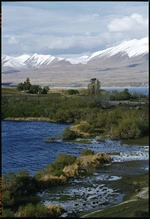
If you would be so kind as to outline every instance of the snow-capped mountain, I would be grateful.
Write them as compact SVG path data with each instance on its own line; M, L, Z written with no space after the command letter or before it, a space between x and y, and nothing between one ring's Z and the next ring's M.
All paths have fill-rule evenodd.
M117 54L121 54L121 56L125 56L126 55L130 58L149 53L148 52L148 36L147 38L143 38L139 40L135 39L128 41L123 42L120 44L116 46L111 47L104 50L98 51L90 55L86 55L74 58L62 58L49 55L45 55L34 53L36 54L30 55L26 54L16 57L7 56L3 56L2 61L2 63L3 67L20 68L38 68L50 65L52 64L63 60L68 62L74 65L79 64L86 64L90 61L104 57L108 58Z
M36 54L30 55L25 54L17 57L5 56L3 56L2 59L3 67L20 68L25 68L23 67L30 68L38 67L42 66L47 65L54 61L58 61L59 59L53 56L49 55L39 55L35 53Z
M37 67L44 66L48 65L53 62L59 61L59 59L57 57L49 55L40 55L36 53L35 54L31 56L26 60L25 61L24 63L29 67Z
M28 76L33 84L45 85L58 87L69 86L78 87L87 86L90 78L98 78L101 82L102 86L146 86L148 83L149 78L148 69L149 56L148 45L148 38L144 38L140 40L135 39L128 41L123 42L118 45L102 50L95 52L90 55L84 55L77 57L71 57L65 58L57 57L50 55L34 54L32 55L26 54L16 57L12 57L6 55L2 57L2 82L5 83L15 84L22 83Z
M148 52L148 36L147 38L143 38L139 40L135 39L128 41L126 41L116 46L111 47L107 49L96 52L91 55L88 59L89 60L100 57L107 56L109 57L117 54L118 53L122 53L122 56L126 55L130 58L144 54L147 54Z
M20 59L18 58L20 57L16 57L6 56L6 55L2 57L2 63L3 67L18 68L22 68L26 67L25 63Z

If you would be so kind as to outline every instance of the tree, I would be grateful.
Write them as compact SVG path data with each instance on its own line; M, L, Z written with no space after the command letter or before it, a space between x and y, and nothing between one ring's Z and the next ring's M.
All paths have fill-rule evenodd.
M28 84L30 84L31 86L30 80L31 79L27 78L25 83Z
M130 99L131 95L129 92L129 90L127 88L125 89L121 92L121 95L123 100L127 100Z
M98 94L100 90L100 81L95 78L93 78L89 81L91 82L88 84L88 91L90 95Z
M28 77L24 83L20 83L17 88L19 90L29 90L31 86L30 80Z
M68 92L69 95L74 95L79 94L79 91L77 90L72 89L68 90Z
M41 90L41 94L47 94L49 90L50 90L48 86L46 86Z
M40 93L42 89L41 88L39 85L31 85L30 90L29 88L29 93L35 94Z

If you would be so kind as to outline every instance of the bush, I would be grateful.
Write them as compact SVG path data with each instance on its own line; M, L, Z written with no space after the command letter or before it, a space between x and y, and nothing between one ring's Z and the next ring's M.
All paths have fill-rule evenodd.
M15 217L13 212L9 209L6 209L2 208L2 217L10 218L11 217Z
M74 95L79 94L78 90L71 89L69 90L68 91L69 96L70 95Z
M8 190L4 191L3 192L2 199L3 207L9 207L13 206L14 202L14 198L12 196L10 191Z
M71 130L69 130L71 129L67 127L64 132L63 135L63 140L69 140L74 139L80 136L75 132Z
M18 217L57 217L61 215L64 211L64 209L60 206L49 206L47 207L40 203L36 204L38 205L32 205L34 204L30 203L25 206L20 206L17 214Z
M66 154L59 154L55 161L52 163L46 166L46 172L55 176L61 176L59 175L63 174L63 169L65 166L73 164L75 162L76 158L75 156Z
M24 201L28 197L32 195L30 194L35 194L37 190L37 183L34 178L30 177L28 171L26 170L22 170L15 174L11 172L10 172L6 174L2 177L2 181L3 205L5 207L10 207L16 204L17 205Z
M81 155L84 156L90 155L94 155L94 152L91 150L87 149L83 149L81 152Z
M141 136L141 132L137 125L136 121L132 121L128 118L126 118L122 119L122 120L118 126L112 126L112 130L111 137L115 139L121 139L119 138L124 139L135 138L139 138Z
M86 124L82 124L78 126L78 129L82 132L92 133L94 131L94 127L92 125Z

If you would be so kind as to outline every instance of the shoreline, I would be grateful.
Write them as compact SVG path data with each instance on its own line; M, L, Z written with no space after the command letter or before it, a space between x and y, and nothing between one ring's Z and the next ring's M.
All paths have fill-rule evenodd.
M127 204L131 202L138 201L142 199L150 200L149 199L149 188L148 186L146 187L142 187L138 193L136 194L134 193L132 197L133 198L130 198L125 201L120 202L117 204L113 205L109 207L104 208L96 211L91 212L87 214L85 214L79 217L82 218L87 218L92 217L93 214L102 212L103 211L104 211L109 208L109 209L112 208L118 207L118 206Z
M72 130L77 131L75 130L74 130L74 126L78 126L73 124L74 123L66 122L64 123L58 122L55 120L53 120L47 117L18 117L16 118L12 117L8 117L1 120L4 121L36 121L34 122L38 121L49 122L61 124L72 124L71 126L71 130ZM146 138L149 136L144 136L142 137L138 139L122 139L122 143L128 145L132 145L145 146L149 146L149 144L147 142L148 140L142 138ZM143 142L140 141L140 144L139 141L141 139ZM79 132L82 134L84 133ZM77 141L76 143L78 143Z
M120 202L110 207L114 208L120 205L124 205L131 202L137 201L141 199L148 199L149 201L148 193L149 189L148 185L147 187L142 187L138 193L134 193L131 198L130 198L125 201ZM9 117L3 120L8 121L44 121L51 122L55 122L57 121L52 121L48 118L42 117L30 117L22 118L24 117L18 118ZM89 213L85 215L80 216L80 218L92 217L92 214L101 212L106 209L99 209L101 210L94 211ZM110 208L109 206L108 208Z
M57 122L46 117L20 117L16 118L12 117L8 117L2 120L7 121L42 121L53 122Z

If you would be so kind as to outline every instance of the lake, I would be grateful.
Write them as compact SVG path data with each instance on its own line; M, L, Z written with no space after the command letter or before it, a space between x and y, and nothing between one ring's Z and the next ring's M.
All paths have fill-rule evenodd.
M55 160L59 153L65 153L74 155L79 156L82 149L84 148L88 148L96 152L102 151L103 152L114 151L121 152L121 156L113 156L115 161L140 160L144 159L148 159L147 154L144 147L136 146L120 146L120 141L112 141L108 139L106 141L99 144L96 140L93 140L93 144L88 145L84 144L76 144L61 142L55 142L51 143L49 142L45 142L44 139L50 137L55 137L62 133L66 127L71 126L67 124L61 124L49 122L33 121L2 121L2 174L4 174L11 171L16 172L22 169L27 169L32 175L38 170L44 168L48 164Z
M61 204L68 212L61 216L64 217L74 212L78 214L81 213L96 210L122 201L127 191L127 189L120 182L121 177L138 175L149 172L149 145L141 146L120 145L120 141L113 141L107 138L105 142L98 143L94 138L92 144L79 144L67 143L62 141L56 142L45 142L44 139L50 137L55 137L62 133L66 127L70 126L70 124L61 124L49 122L35 121L2 121L2 174L4 174L11 171L16 173L18 171L22 169L27 169L31 175L34 175L37 170L42 169L47 165L55 160L59 153L64 153L79 156L82 149L87 148L92 150L95 152L120 152L120 155L110 155L112 158L112 163L94 172L92 176L85 177L85 176L71 180L69 184L55 188L53 187L48 190L38 194L42 199L44 204ZM65 199L67 195L68 199Z
M136 93L134 92L147 95L149 94L149 87L103 87L101 88L108 91L117 90L119 92L123 91L124 89L128 89L129 93L134 94L132 93Z

